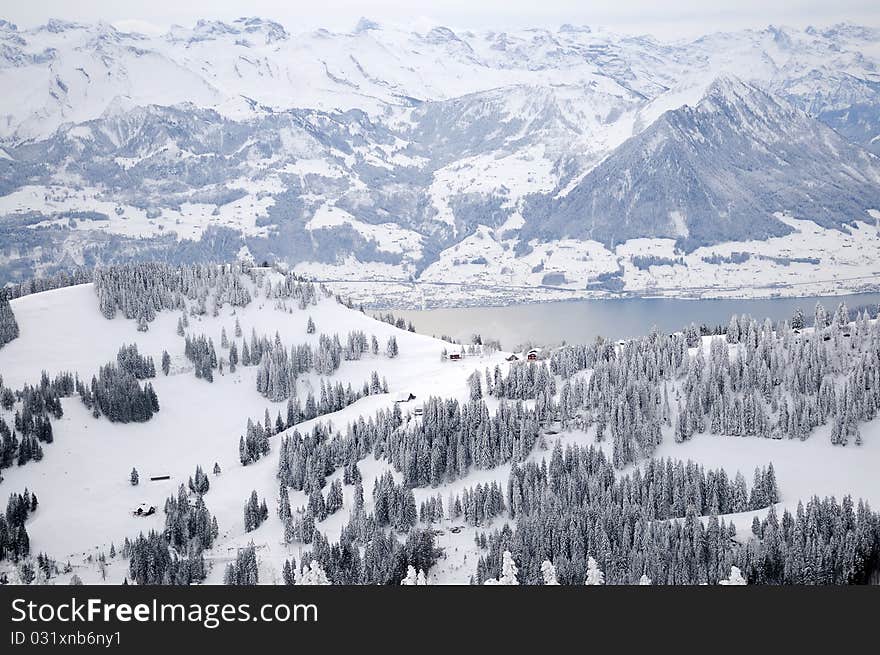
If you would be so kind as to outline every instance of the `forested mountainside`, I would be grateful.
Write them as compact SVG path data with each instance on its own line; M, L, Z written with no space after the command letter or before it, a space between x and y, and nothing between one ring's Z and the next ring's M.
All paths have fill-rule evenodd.
M670 335L646 328L645 337L534 351L533 357L503 351L486 334L465 345L422 335L391 315L374 317L315 282L280 269L242 265L129 264L96 270L91 282L64 286L59 280L42 282L2 306L6 338L0 349L0 487L10 498L0 523L0 575L8 582L180 584L434 584L438 583L603 584L853 584L875 580L880 562L880 488L877 483L880 331L875 312L821 307L778 323L737 315L721 330L690 326ZM66 339L51 337L64 324Z

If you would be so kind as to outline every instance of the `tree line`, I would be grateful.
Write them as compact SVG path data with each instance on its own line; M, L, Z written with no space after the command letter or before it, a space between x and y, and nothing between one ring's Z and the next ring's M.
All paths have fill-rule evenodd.
M541 584L543 560L552 560L560 584L581 584L587 575L590 556L598 562L609 584L637 584L644 575L656 584L716 584L727 578L732 566L738 567L749 582L767 584L829 583L842 584L865 581L877 566L880 553L880 517L860 501L856 509L848 496L841 504L833 499L813 499L791 516L787 511L779 522L773 505L779 498L771 465L757 471L752 488L745 493L740 474L731 485L723 470L706 472L692 463L652 461L626 475L615 474L614 466L598 448L573 446L560 453L556 448L549 464L529 462L512 470L508 487L509 513L517 519L514 530L507 525L485 538L486 553L480 558L474 580L478 584L502 574L503 551L511 551L519 564L521 583ZM765 519L754 521L752 538L744 545L736 539L736 526L718 517L720 513L770 506Z

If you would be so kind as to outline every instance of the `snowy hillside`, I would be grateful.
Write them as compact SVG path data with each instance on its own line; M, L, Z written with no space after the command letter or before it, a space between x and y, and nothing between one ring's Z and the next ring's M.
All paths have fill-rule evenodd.
M714 284L693 284L707 248L791 259L809 233L811 254L796 273L833 292L858 291L877 282L864 263L876 257L880 94L878 30L846 24L826 28L745 30L674 42L583 27L497 31L407 30L362 20L352 32L296 32L269 19L245 18L229 23L206 20L159 35L130 34L110 26L53 21L30 30L0 20L0 86L13 90L0 100L0 283L78 266L158 258L171 262L234 260L244 249L258 261L282 261L328 281L346 281L341 290L373 305L464 304L476 295L495 303L506 303L524 287L537 299L625 292L693 296L726 294ZM813 292L790 286L791 268L773 264L739 288L740 296ZM644 239L659 240L674 255L645 263ZM790 221L813 221L823 229L791 230ZM727 278L728 271L712 262L708 277ZM829 275L831 259L854 275ZM464 285L435 292L435 280ZM851 238L855 248L841 250L839 241Z
M336 582L399 580L407 565L423 563L430 583L464 583L498 576L502 549L514 550L523 582L539 579L540 558L553 556L561 581L581 575L586 559L546 542L536 554L524 544L555 520L571 526L558 484L589 484L574 495L584 522L580 545L601 562L609 582L634 582L646 571L658 583L714 582L735 563L752 582L776 579L760 558L783 514L816 495L880 504L880 432L877 415L879 325L866 315L816 312L819 330L802 327L803 316L775 327L745 318L732 320L726 336L701 338L695 331L613 345L606 342L539 353L537 362L514 361L489 345L459 346L401 329L343 305L314 284L268 269L183 268L144 265L104 271L97 282L23 296L0 308L1 419L22 441L2 439L0 492L38 497L31 510L6 512L13 537L24 529L42 581L65 583L75 575L87 582L222 582L252 541L260 583L282 583L288 560L314 556ZM136 374L122 395L149 383L158 398L158 410L146 420L125 421L120 405L102 405L92 377L126 345L136 344L138 357L151 358L156 370ZM720 540L711 565L700 559L692 576L681 553L665 564L651 558L652 539L680 539L676 525L703 522L711 535L735 523L735 540ZM826 582L859 581L880 549L871 533ZM629 530L651 530L640 551L592 515L607 503L625 503L619 515ZM143 548L157 548L180 563L205 562L171 577L138 568ZM10 560L23 543L15 536L0 569L14 582L31 559ZM359 555L354 570L330 549L335 542ZM269 511L261 519L245 507L252 490ZM855 531L880 520L860 507ZM132 543L152 529L166 535L151 545ZM647 483L654 474L665 480L663 491ZM786 568L786 582L803 580L795 569ZM140 506L156 508L148 517L132 514ZM211 358L199 352L199 343L210 343ZM193 523L205 511L208 527ZM444 552L431 556L428 540ZM19 336L7 331L13 316Z
M52 374L69 370L87 380L101 363L113 360L121 343L136 343L141 353L159 362L164 348L171 354L171 374L155 381L156 392L165 400L154 420L142 425L121 426L93 420L77 398L64 400L65 418L54 424L57 449L47 447L46 458L37 465L4 472L3 488L26 486L37 493L46 511L28 527L34 547L61 559L78 559L113 540L117 545L134 530L162 529L162 516L133 520L130 510L142 502L161 506L200 462L207 471L217 461L224 472L212 485L218 505L213 511L222 519L225 504L230 544L235 542L244 489L259 488L260 497L278 495L273 468L267 460L245 469L238 461L238 435L249 418L261 419L268 408L273 418L285 406L267 402L254 390L256 368L249 367L217 377L212 385L196 379L182 351L183 340L173 335L178 315L167 312L159 316L146 334L135 331L135 323L120 317L109 322L100 314L91 284L24 297L12 305L23 335L0 352L4 384L14 389L39 379L40 371L50 366ZM385 325L326 298L309 310L279 311L263 298L232 314L228 306L217 318L191 319L191 330L210 335L219 345L221 327L231 333L236 318L246 332L277 333L287 342L317 341L317 336L305 333L309 316L322 331L344 332L361 329L385 341L393 333L400 343L400 358L381 367L374 359L346 363L330 380L359 387L377 367L388 382L389 393L364 399L328 418L340 427L362 415L369 416L379 408L389 408L404 389L422 399L431 393L465 397L465 377L478 364L495 366L501 355L476 359L469 367L440 362L442 343ZM143 476L170 475L171 481L130 487L127 473L136 466ZM299 380L301 394L318 389L319 377ZM63 341L52 338L52 325L67 325L67 337ZM273 542L268 529L260 538Z

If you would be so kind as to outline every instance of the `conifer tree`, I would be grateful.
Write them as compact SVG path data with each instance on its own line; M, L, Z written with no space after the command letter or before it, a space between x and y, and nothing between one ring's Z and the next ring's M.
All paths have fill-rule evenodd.
M731 566L730 573L728 579L719 580L719 585L730 586L743 586L747 584L739 568L735 566Z
M0 348L12 341L19 336L19 327L12 309L5 289L0 289Z
M412 565L408 565L407 569L407 573L405 577L401 580L400 584L403 586L415 586L417 582L417 573L415 569Z
M329 585L331 584L322 566L316 560L312 560L307 569L304 565L296 584L300 585L319 586Z
M487 579L484 584L489 585L520 585L517 578L518 570L511 553L506 549L502 555L502 559L501 576L497 579Z
M543 560L541 567L541 571L544 585L552 586L559 585L554 565L548 560Z
M587 570L587 575L584 584L588 586L596 586L605 584L605 578L604 573L600 570L596 561L591 555L588 559Z

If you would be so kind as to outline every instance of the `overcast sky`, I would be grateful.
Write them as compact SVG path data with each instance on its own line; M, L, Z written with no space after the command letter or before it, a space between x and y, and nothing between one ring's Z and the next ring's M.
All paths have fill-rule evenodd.
M630 32L648 32L667 37L686 36L709 31L780 24L801 27L811 24L824 25L842 21L880 26L880 3L876 0L709 0L475 0L81 0L0 0L0 16L25 28L40 24L51 17L92 22L100 20L132 27L163 29L172 24L191 25L198 17L230 20L243 15L256 15L277 20L293 33L324 27L334 30L351 30L360 16L420 29L433 24L442 24L454 28L507 28L527 26L555 27L564 23L595 25Z

